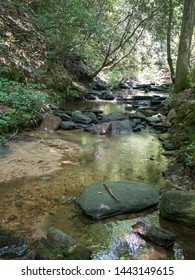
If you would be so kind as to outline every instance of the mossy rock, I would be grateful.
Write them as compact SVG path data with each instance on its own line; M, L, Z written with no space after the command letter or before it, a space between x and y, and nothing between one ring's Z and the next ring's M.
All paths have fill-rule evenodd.
M134 213L138 212L155 205L159 203L159 190L147 184L134 181L114 181L112 182L104 182L96 183L87 187L83 194L76 200L77 204L79 205L86 215L88 215L94 219L101 219L119 214L128 213Z
M195 194L182 191L169 191L171 192L166 192L162 195L160 205L160 215L164 218L172 221L178 223L191 227L195 228Z
M12 151L10 147L6 145L0 145L0 158L3 157L4 157L10 154Z

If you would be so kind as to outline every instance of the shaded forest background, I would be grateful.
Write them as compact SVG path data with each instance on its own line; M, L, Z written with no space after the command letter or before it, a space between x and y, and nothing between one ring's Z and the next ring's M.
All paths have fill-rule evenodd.
M0 137L0 143L6 143L6 133L33 126L38 125L43 116L42 104L49 100L56 101L60 99L80 98L87 89L103 89L116 87L120 81L133 80L144 83L169 82L171 95L166 104L170 109L176 103L178 128L175 140L177 146L190 147L190 151L187 155L189 166L193 166L195 159L194 147L195 143L195 119L194 96L195 74L195 35L194 31L195 19L195 0L93 0L1 0L0 5Z
M194 23L193 10L195 6L191 0L186 1L186 9L182 0L171 0L167 1L157 0L136 0L132 1L122 0L97 0L93 1L87 0L82 1L76 0L58 1L48 0L21 0L2 0L0 14L0 36L1 40L0 59L0 76L14 80L24 82L43 83L48 87L62 92L66 95L74 95L74 80L93 83L94 79L99 75L112 85L123 79L129 79L153 81L160 76L171 77L175 81L177 59L182 27L182 18L186 21L185 16L189 18L190 11L193 17L187 28L191 28L193 34ZM189 46L186 46L187 62L190 75L190 83L184 87L188 87L193 83L195 51L192 34L189 34L190 38ZM186 30L182 40L185 41ZM178 91L184 88L179 86ZM183 55L181 60L185 59Z

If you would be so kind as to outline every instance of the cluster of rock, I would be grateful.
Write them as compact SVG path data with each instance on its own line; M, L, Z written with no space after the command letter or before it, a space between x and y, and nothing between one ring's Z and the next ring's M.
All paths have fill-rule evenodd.
M39 240L30 248L30 246L23 256L19 259L26 260L90 260L91 250L83 246L76 241L76 240L69 236L61 230L57 228L51 227L49 227L47 232L46 237L43 238Z
M153 114L156 112L148 108L141 108L134 112L116 112L108 114L103 114L103 111L97 109L89 111L78 111L69 112L54 108L50 113L48 113L44 118L40 127L41 130L56 130L60 128L64 130L76 129L80 129L96 134L124 134L141 131L141 130L145 129L148 125L153 127L161 132L166 132L168 128L172 125L173 115L172 117L173 112L170 112L167 117L161 114Z
M96 91L98 90L92 90L86 93L84 97L84 99L88 100L105 101L113 101L126 104L126 108L127 110L132 109L136 109L140 107L158 107L155 109L158 109L166 99L168 97L167 96L166 92L162 92L164 93L160 95L153 94L149 95L145 94L139 95L135 95L133 92L133 88L129 89L125 95L122 91L118 91L115 95L111 90L102 90ZM140 89L143 90L143 88Z
M28 244L24 238L20 238L16 236L11 232L3 231L5 230L0 229L0 259L35 260L86 260L90 259L91 250L83 246L74 239L68 235L58 228L50 227L47 231L46 236L32 243Z
M164 192L161 196L159 189L145 183L134 181L112 181L110 182L99 182L86 187L85 191L76 199L76 202L85 214L94 219L102 219L120 214L129 213L135 213L154 206L158 206L160 214L163 218L195 228L195 194L182 191L170 191Z

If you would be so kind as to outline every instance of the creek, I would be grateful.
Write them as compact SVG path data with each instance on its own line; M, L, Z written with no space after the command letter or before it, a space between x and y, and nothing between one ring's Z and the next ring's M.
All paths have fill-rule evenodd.
M75 203L75 198L79 196L87 186L95 182L125 180L135 180L147 183L163 190L169 187L161 174L167 165L167 160L162 154L163 149L153 129L149 127L140 132L121 135L96 135L80 130L59 130L55 133L50 134L36 130L32 132L24 132L31 135L54 141L58 139L74 143L78 148L75 154L62 150L61 168L50 174L44 174L38 177L26 177L6 183L2 183L0 187L2 227L15 232L22 236L27 234L29 239L45 235L50 226L61 230L92 251L92 259L195 259L195 234L194 230L160 219L157 207L138 213L121 215L100 221L94 221L84 215ZM162 227L175 233L177 240L172 250L167 250L145 241L132 232L131 228L134 223L141 219ZM95 109L100 109L106 114L117 111L125 112L125 105L112 102L87 102L65 103L65 109L70 110L80 109L84 110ZM17 214L14 210L12 203L17 207Z

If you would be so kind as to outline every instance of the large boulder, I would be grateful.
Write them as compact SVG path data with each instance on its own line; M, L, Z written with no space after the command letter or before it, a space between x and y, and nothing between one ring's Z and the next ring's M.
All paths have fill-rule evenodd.
M191 193L183 191L168 191L170 192L165 192L162 196L160 204L160 214L163 218L182 224L195 228L195 193Z
M96 183L87 187L82 195L76 199L76 202L84 212L86 215L90 216L94 219L101 219L119 214L126 213L135 213L145 209L151 206L158 204L159 200L159 190L147 184L134 181L116 181L112 182L104 182Z

